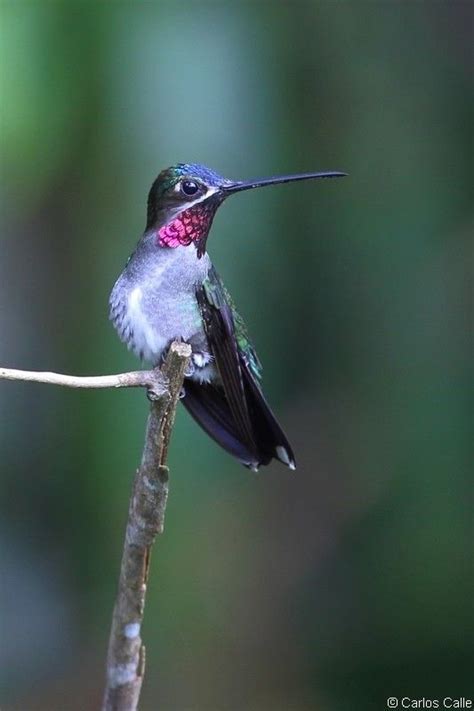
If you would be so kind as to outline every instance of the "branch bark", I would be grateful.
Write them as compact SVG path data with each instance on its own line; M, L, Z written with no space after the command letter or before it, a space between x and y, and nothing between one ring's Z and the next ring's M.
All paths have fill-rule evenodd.
M139 371L106 376L80 377L47 372L39 372L0 368L0 379L35 382L78 388L146 387L151 400L141 464L136 472L130 501L117 594L113 614L108 648L106 682L102 711L137 711L145 667L145 650L140 634L144 612L152 546L158 534L163 532L168 490L169 473L166 460L178 400L191 350L188 344L176 342L171 345L165 362L160 370Z
M168 469L165 463L179 395L191 349L187 344L174 342L161 372L169 382L167 393L151 404L141 464L136 473L129 509L117 596L112 620L107 663L107 678L102 711L133 711L137 709L145 667L145 649L140 636L140 631L143 618L150 562L151 548L157 535L163 532L165 512L168 494Z

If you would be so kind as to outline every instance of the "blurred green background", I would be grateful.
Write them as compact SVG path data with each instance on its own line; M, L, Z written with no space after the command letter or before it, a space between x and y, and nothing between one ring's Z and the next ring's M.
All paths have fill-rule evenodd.
M219 212L207 247L246 320L265 368L265 390L294 445L299 465L295 474L276 464L253 476L207 439L184 411L180 411L170 453L171 489L165 532L154 551L144 632L148 660L142 711L330 711L385 708L387 696L436 697L472 694L473 585L468 420L470 354L467 336L468 276L472 222L472 4L455 2L181 2L129 3L3 2L0 6L1 150L0 365L92 375L136 368L137 363L118 340L108 320L108 293L144 227L147 190L159 170L178 161L206 163L225 176L239 179L276 173L339 169L351 174L345 180L282 186L233 198ZM0 383L2 505L1 527L2 707L5 711L81 711L98 707L131 482L141 451L147 403L142 392L81 392L38 385Z

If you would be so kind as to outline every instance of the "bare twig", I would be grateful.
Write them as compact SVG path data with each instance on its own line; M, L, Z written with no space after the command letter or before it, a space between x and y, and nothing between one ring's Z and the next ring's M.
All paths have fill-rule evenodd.
M106 388L139 387L145 387L153 389L160 385L162 392L166 392L159 369L144 371L135 371L113 375L97 376L74 376L50 372L28 371L5 368L0 368L0 379L33 382L64 386L74 388L89 388L93 389Z
M107 678L102 711L136 711L144 673L145 651L140 635L141 624L143 618L151 549L157 534L163 532L165 511L168 493L168 469L165 465L167 451L175 414L176 407L183 380L185 368L191 352L190 346L182 343L173 343L162 371L169 384L167 393L152 403L148 420L141 464L136 473L130 504L124 544L118 590L112 621L107 662Z
M100 388L145 387L152 401L149 414L141 463L136 472L130 502L117 595L113 613L108 652L106 683L102 711L136 711L138 704L145 667L145 650L140 637L141 624L143 619L150 560L151 548L158 533L162 533L168 493L168 469L166 465L166 458L178 400L183 381L185 369L191 353L190 345L176 342L172 344L165 362L161 370L138 371L104 376L82 377L46 372L39 372L0 368L0 379L35 382L77 388Z

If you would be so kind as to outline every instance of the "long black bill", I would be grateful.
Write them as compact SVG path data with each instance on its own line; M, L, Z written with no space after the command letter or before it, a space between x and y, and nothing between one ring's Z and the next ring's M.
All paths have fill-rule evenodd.
M262 179L258 179L246 181L239 181L225 185L221 190L225 193L230 194L241 191L278 184L305 180L334 178L345 177L347 173L336 171L328 172L306 173L283 176L276 176Z

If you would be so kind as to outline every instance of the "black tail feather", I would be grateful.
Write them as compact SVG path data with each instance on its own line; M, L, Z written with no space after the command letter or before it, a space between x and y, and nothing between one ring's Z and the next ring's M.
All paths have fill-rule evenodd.
M206 383L200 384L191 380L187 380L184 387L185 395L182 401L188 411L202 428L221 446L232 455L247 466L258 466L255 454L241 441L222 389Z
M246 466L255 469L270 462L272 458L276 458L291 468L295 468L294 457L290 444L270 409L261 391L250 376L244 373L244 388L253 427L256 450L252 452L247 443L243 442L222 388L208 383L201 384L190 379L185 382L183 404L198 423L217 443Z
M256 381L248 371L244 368L243 373L244 387L255 433L255 438L262 453L265 454L266 460L261 462L266 464L274 457L292 469L295 469L295 457L291 446L287 438L273 413Z

